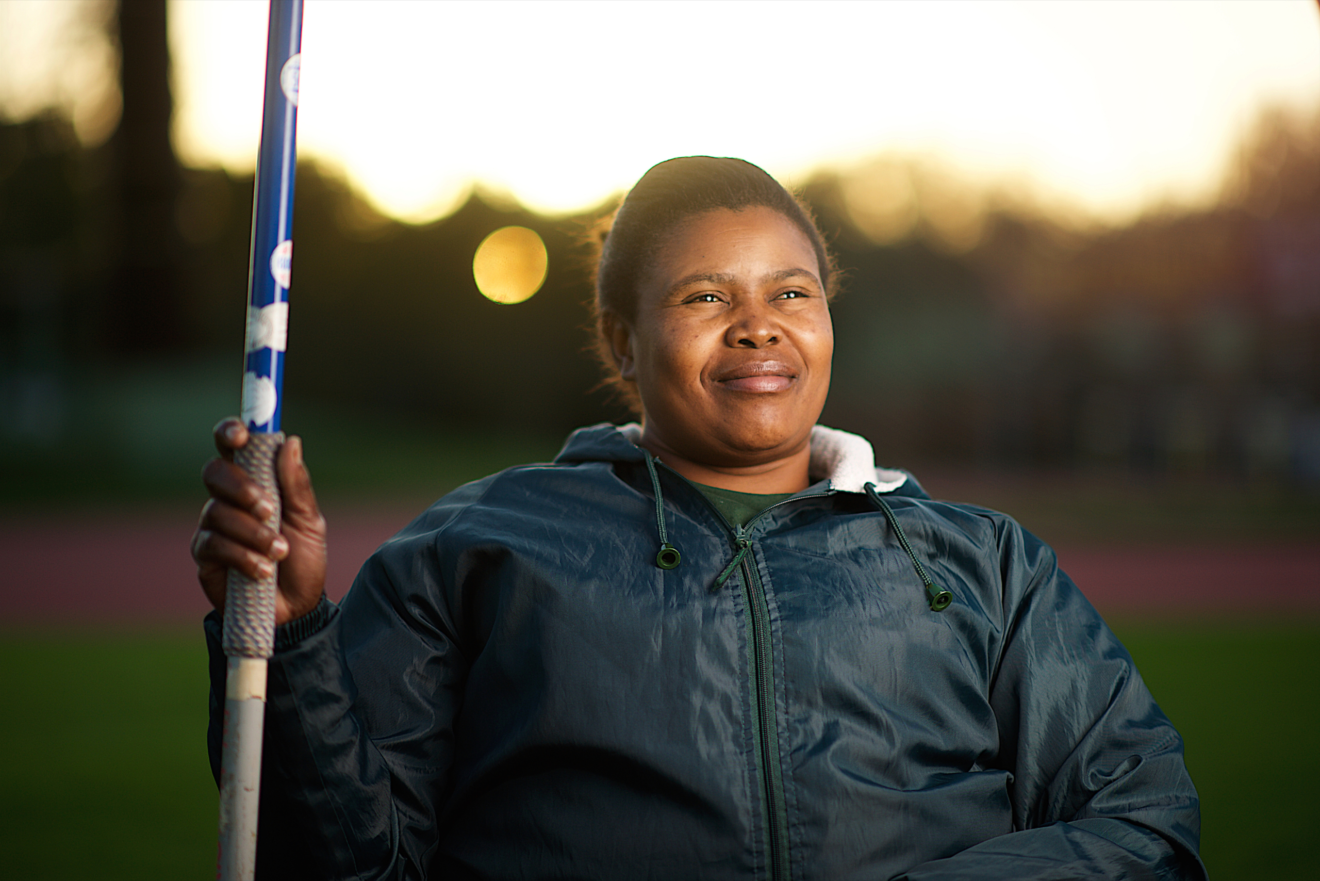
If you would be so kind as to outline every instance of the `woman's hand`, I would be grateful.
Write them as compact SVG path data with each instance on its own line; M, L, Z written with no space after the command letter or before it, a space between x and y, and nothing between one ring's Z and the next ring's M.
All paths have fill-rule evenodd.
M278 534L264 525L270 515L272 502L251 478L233 462L233 453L247 444L249 434L243 421L230 417L215 425L214 438L220 456L207 462L201 475L211 497L204 506L190 546L201 586L214 607L223 612L228 569L236 568L253 580L270 575L270 568L278 563L278 590L276 598L276 625L280 625L308 614L316 607L324 590L327 554L325 521L319 510L307 470L303 462L301 438L290 436L277 453L276 472L281 494L281 525Z

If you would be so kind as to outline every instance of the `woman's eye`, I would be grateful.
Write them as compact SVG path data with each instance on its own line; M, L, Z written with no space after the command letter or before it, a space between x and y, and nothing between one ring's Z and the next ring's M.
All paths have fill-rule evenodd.
M718 295L713 293L702 293L693 297L689 302L711 303L720 302L720 299Z
M809 296L806 292L798 290L788 290L779 295L781 299L789 299L804 298Z

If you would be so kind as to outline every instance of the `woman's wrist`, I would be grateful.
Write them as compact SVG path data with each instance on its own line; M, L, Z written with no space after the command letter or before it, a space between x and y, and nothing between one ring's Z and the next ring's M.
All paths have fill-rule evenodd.
M334 611L337 607L322 593L316 606L308 613L276 627L275 634L275 646L277 650L291 648L321 630L329 623Z

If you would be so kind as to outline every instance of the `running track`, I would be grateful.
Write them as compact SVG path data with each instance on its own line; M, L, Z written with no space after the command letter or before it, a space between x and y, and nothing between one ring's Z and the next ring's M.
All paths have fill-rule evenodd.
M0 516L0 626L59 626L127 628L197 623L209 608L195 580L188 547L197 509L127 513L17 517L11 512ZM1170 618L1290 619L1298 616L1320 621L1320 543L1276 545L1198 545L1143 547L1066 546L1057 548L1063 566L1102 613L1108 616ZM411 510L329 509L331 552L328 593L336 599L346 591L360 563L380 543L412 518Z

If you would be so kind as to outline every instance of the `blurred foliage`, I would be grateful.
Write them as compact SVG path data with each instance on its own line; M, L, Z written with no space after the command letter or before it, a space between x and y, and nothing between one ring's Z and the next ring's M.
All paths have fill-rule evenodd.
M1116 229L1053 214L1019 193L976 186L917 157L890 156L815 176L803 188L848 275L837 304L835 381L823 421L871 436L883 460L906 466L1085 470L1092 473L1238 480L1302 488L1320 483L1320 113L1270 111L1248 137L1217 205L1196 209L1164 208ZM313 413L328 431L347 423L388 435L532 438L538 450L579 424L630 418L597 387L600 373L590 357L589 272L580 233L612 206L565 218L537 217L501 194L476 189L457 213L428 225L408 225L383 217L341 179L311 161L298 169L286 426L296 432ZM138 345L112 328L118 186L112 173L114 143L84 150L62 118L48 116L0 124L0 443L7 485L35 463L77 484L98 467L118 467L144 445L174 462L162 439L192 433L191 454L206 456L208 425L236 407L253 179L214 169L183 169L172 213L181 278L172 333L188 341L187 354L168 356L166 344ZM499 305L480 296L472 276L472 253L490 231L515 223L537 231L550 253L544 288L524 304Z

